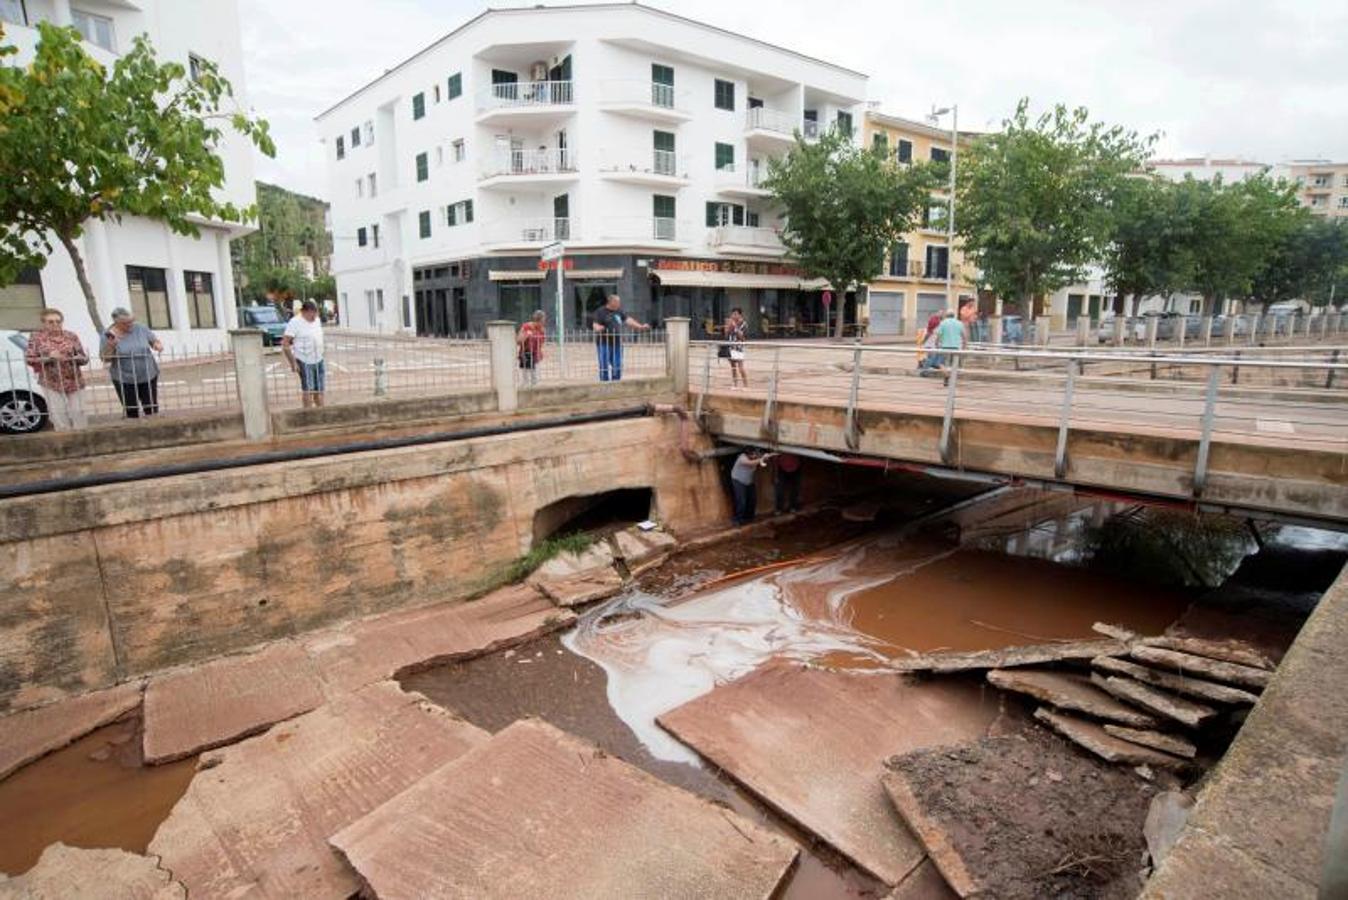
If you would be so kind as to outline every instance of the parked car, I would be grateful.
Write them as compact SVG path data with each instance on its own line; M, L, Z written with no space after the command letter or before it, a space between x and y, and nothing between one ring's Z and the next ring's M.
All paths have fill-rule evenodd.
M1146 327L1144 318L1128 317L1125 321L1124 341L1134 343L1145 340ZM1116 317L1112 315L1107 315L1101 318L1097 333L1098 343L1111 343L1114 339L1114 333Z
M262 331L264 346L279 346L287 324L276 308L268 305L255 305L240 308L240 326L247 328L256 328Z
M1023 344L1025 336L1024 318L1019 315L1007 315L1002 317L1002 344L1015 345Z
M1232 337L1244 337L1249 335L1250 321L1246 316L1229 316L1220 314L1213 317L1213 322L1211 334L1214 339L1220 338L1225 339L1230 328Z
M10 330L0 330L0 433L23 434L40 430L47 422L47 403L42 387L38 384L36 375L26 364L27 336L21 332Z

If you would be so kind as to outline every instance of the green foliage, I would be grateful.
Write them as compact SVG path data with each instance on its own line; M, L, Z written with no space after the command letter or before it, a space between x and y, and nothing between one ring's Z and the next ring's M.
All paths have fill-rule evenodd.
M217 152L228 128L246 136L261 151L272 156L276 152L265 121L232 108L232 88L214 64L205 61L194 81L179 62L160 62L148 41L141 35L109 71L84 51L78 31L42 22L34 60L28 67L0 66L0 95L11 104L0 119L0 283L13 278L22 267L43 265L52 251L51 235L69 251L95 324L100 316L75 242L88 219L117 220L128 214L160 221L179 234L198 235L194 218L245 221L253 210L217 200L214 193L225 184L225 168Z
M1137 508L1129 512L1110 517L1103 525L1091 529L1086 536L1086 548L1091 567L1101 571L1157 584L1214 587L1220 585L1236 568L1251 548L1252 540L1237 519L1215 516L1200 516L1160 509Z
M1130 173L1139 171L1154 139L1089 121L1085 108L1070 110L1060 104L1032 121L1026 100L1022 100L1001 131L981 137L961 157L957 175L957 230L969 258L981 271L984 284L1005 297L1022 299L1028 312L1031 300L1081 279L1086 265L1101 258L1112 232L1111 210Z
M1171 293L1182 289L1192 281L1192 261L1187 249L1191 223L1173 182L1149 176L1136 176L1124 180L1116 193L1111 220L1111 233L1103 258L1106 280L1119 300L1130 295L1139 297Z
M786 223L781 234L784 245L808 276L827 279L837 293L835 335L842 336L844 309L842 293L853 285L864 286L880 273L886 250L914 228L930 200L937 182L929 166L900 167L879 150L855 146L849 135L835 129L822 134L817 142L807 142L798 135L795 146L781 159L771 161L764 186L771 190L775 202L785 211Z
M538 543L525 555L512 562L505 571L504 578L507 583L514 583L522 580L547 561L564 553L581 554L595 542L594 535L582 532L563 535L550 537Z
M318 261L331 255L331 239L324 222L327 203L265 183L257 183L257 231L234 242L232 246L241 290L246 301L263 302L268 291L296 296L314 296L331 299L335 297L335 287L329 276L320 276L309 282L295 267L295 260L301 256L308 256Z
M1255 299L1268 304L1296 298L1306 299L1316 305L1328 304L1332 287L1337 286L1336 293L1341 297L1348 283L1348 223L1314 216L1303 208L1298 208L1294 222L1273 240L1263 264L1253 276L1251 294Z

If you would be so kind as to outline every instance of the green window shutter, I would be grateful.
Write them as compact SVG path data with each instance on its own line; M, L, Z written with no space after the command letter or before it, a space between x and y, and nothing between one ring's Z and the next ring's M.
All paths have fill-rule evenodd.
M715 202L706 202L706 225L709 227L717 227L719 223L719 218L718 214L719 208L719 204Z
M424 152L416 155L416 181L421 182L426 181L429 176L428 155Z
M421 211L419 214L419 233L421 238L425 239L431 237L431 216L429 211Z
M734 145L723 143L715 143L715 163L716 169L733 168L734 164Z
M413 120L417 120L423 118L425 114L425 97L424 93L417 93L412 99Z
M447 99L451 100L459 97L462 93L462 78L461 73L456 73L448 77L447 92Z
M457 204L450 204L446 208L447 226L457 226Z
M744 224L744 206L735 203L732 207L732 221L734 225L741 226Z
M653 195L653 215L657 218L675 218L676 213L675 198L671 196L661 195Z
M674 84L674 69L669 66L658 64L652 64L652 81L657 84L666 85L672 87Z
M473 222L474 218L474 214L473 199L464 201L464 220L467 224Z
M653 131L654 150L674 152L675 148L675 137L674 133L661 131Z
M716 79L714 86L714 103L717 108L725 110L733 111L735 107L735 86L733 82Z

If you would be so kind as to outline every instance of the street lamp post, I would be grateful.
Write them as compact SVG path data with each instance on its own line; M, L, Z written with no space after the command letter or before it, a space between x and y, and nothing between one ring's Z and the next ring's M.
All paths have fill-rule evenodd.
M947 262L945 276L945 286L947 309L956 309L953 293L953 252L955 221L955 194L958 147L958 107L956 103L951 106L932 110L928 118L934 125L942 115L950 113L952 117L947 213Z

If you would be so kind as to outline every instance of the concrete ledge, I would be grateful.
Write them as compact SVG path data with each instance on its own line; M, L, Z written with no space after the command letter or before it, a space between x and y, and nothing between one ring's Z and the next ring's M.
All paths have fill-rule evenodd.
M274 434L315 433L331 430L349 429L356 426L380 427L494 411L496 407L496 397L490 390L468 393L397 400L371 399L365 402L333 405L319 408L281 410L270 414Z
M578 405L624 398L641 399L653 402L666 399L673 394L674 388L672 379L665 377L655 378L633 378L624 381L575 385L546 385L519 390L519 410L531 410Z
M164 417L105 425L77 431L44 431L33 434L6 436L0 443L0 467L101 456L176 446L242 439L244 435L242 417L237 413L188 417Z
M1337 783L1348 753L1348 654L1348 572L1346 568L1309 618L1224 758L1210 775L1179 840L1140 895L1147 900L1262 897L1315 898L1322 877L1329 824Z

